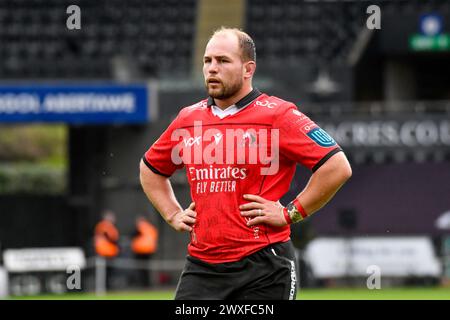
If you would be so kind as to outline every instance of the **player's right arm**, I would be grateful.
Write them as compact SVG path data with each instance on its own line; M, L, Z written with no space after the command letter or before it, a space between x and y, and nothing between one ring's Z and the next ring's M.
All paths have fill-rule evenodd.
M178 231L191 231L195 220L196 215L193 202L185 211L181 206L177 200L173 191L169 178L176 170L181 168L185 165L180 161L173 159L172 153L176 148L182 138L177 134L180 126L181 112L172 122L159 138L153 144L144 155L140 163L140 179L143 190L150 201L168 224Z
M173 191L169 178L165 176L155 173L141 160L140 167L140 181L143 189L148 199L158 211L167 223L173 227L176 231L191 231L192 229L191 225L195 224L196 218L195 205L193 202L185 211L178 202Z

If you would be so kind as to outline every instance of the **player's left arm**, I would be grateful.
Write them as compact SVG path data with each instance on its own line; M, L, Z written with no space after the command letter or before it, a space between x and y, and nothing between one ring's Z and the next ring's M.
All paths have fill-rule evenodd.
M244 199L251 202L240 206L242 216L251 218L248 223L249 226L264 223L275 226L282 226L297 222L316 212L332 199L335 194L352 175L352 169L344 153L340 151L331 157L313 173L307 185L291 203L285 208L278 202L267 200L257 195L244 195Z

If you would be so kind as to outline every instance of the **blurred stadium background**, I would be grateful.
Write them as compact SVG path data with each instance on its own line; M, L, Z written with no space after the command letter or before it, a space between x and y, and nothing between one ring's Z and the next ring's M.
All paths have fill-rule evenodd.
M323 126L344 148L353 166L353 177L329 205L307 221L292 227L292 238L298 250L300 291L320 300L335 291L334 298L371 298L366 287L369 277L381 274L381 289L377 295L386 298L429 298L450 297L450 54L450 5L449 1L417 0L356 1L244 0L215 1L211 0L0 0L0 297L53 297L76 290L76 298L92 298L105 293L101 280L103 266L95 256L92 237L95 224L105 208L116 212L122 251L117 259L107 262L114 269L111 291L119 292L119 297L161 299L170 300L183 264L188 236L171 230L148 203L140 187L138 176L138 164L141 157L181 108L205 97L201 73L202 56L205 44L212 31L223 25L243 28L255 39L257 50L257 71L254 83L261 90L294 102L307 114ZM138 266L132 258L129 243L135 216L147 214L160 231L159 248L150 265L153 285L147 289L130 286L130 275ZM191 201L183 171L171 178L176 192L184 207ZM79 263L81 270L81 289L67 289L67 265ZM378 5L381 10L381 29L369 30L366 25L369 5ZM300 167L283 204L305 185L309 173ZM81 9L80 28L71 30L66 26L71 14L66 11L71 4ZM414 295L408 295L408 286L425 288ZM154 292L126 295L134 290ZM355 288L350 293L338 288Z

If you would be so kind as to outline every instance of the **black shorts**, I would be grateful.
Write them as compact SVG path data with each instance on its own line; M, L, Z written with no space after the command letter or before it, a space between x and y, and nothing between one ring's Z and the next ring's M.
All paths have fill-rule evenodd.
M297 280L295 250L291 241L272 244L238 261L215 264L210 264L193 257L188 256L176 290L175 299L182 300L221 299L239 300L243 299L252 300L291 300L296 298L297 286Z

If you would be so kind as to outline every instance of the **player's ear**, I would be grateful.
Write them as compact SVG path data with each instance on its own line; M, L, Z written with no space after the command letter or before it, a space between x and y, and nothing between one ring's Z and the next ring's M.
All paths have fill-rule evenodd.
M244 63L244 78L251 78L254 74L256 70L256 63L253 61L248 61Z

